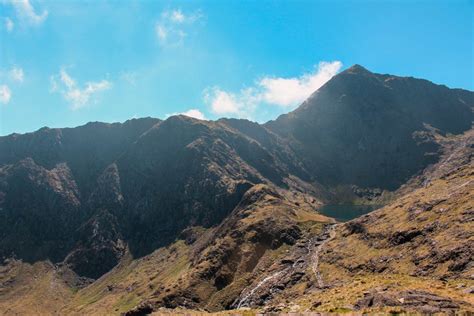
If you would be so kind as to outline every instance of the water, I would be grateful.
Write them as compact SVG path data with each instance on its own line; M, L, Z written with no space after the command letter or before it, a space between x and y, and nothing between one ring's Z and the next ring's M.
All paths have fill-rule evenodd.
M282 271L279 271L267 277L258 283L256 287L255 287L250 291L248 295L241 299L237 306L237 310L238 309L244 306L242 305L245 304L248 298L250 298L255 292L257 290L265 283L270 280L278 276L284 272L286 271L286 269Z
M362 215L366 214L381 207L381 205L354 205L346 204L348 205L334 204L329 204L331 205L326 205L321 208L319 212L327 216L332 217L341 222L345 222L358 217Z

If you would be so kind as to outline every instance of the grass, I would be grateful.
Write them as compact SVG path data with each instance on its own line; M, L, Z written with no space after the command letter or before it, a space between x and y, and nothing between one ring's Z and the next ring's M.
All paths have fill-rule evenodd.
M75 315L117 315L132 308L144 300L158 301L168 294L192 293L200 299L199 307L217 311L234 299L249 283L274 271L280 260L293 250L291 245L284 244L273 250L267 242L258 239L255 227L266 227L273 231L282 231L297 224L305 236L310 236L321 233L323 225L331 220L316 213L311 203L303 204L303 197L297 197L297 203L289 199L276 200L271 196L266 196L234 217L228 218L222 226L199 232L201 236L193 245L186 245L181 239L140 259L134 259L128 255L118 266L88 287L78 290L68 286L56 273L53 266L47 263L28 264L15 262L0 274L0 284L10 284L0 288L0 310L11 308L22 314L34 313L40 315L62 314ZM465 210L474 209L474 185L463 185L474 178L474 166L466 166L446 178L432 180L430 186L411 191L366 218L364 224L367 234L344 234L344 227L338 226L336 238L326 244L322 252L319 266L325 283L332 286L322 291L312 286L313 276L311 271L295 285L276 295L270 303L275 305L283 302L288 310L292 302L299 305L301 310L313 310L324 312L346 313L362 297L364 292L383 287L395 292L410 289L427 291L437 295L474 304L474 298L465 294L464 289L474 286L474 281L468 277L473 274L472 268L443 282L441 277L447 274L450 261L439 264L430 277L410 276L417 268L413 262L413 256L426 256L420 264L429 264L431 250L445 251L455 246L461 246L473 240L471 223L463 220ZM421 229L433 223L438 223L440 228L414 240L400 245L392 245L388 239L393 232ZM359 265L378 264L382 257L392 258L386 264L386 269L380 273L372 272L368 269L350 270ZM218 274L230 276L231 282L220 290L213 284ZM433 206L431 210L412 215L419 205L431 203L441 198L446 200ZM368 312L405 313L401 308L388 307L368 310ZM204 314L177 309L168 314ZM256 310L238 310L239 315L256 315ZM224 315L230 315L236 311L218 313ZM322 302L318 307L313 307L315 302ZM202 251L197 245L206 245ZM194 260L200 264L191 267ZM207 277L199 277L203 271Z

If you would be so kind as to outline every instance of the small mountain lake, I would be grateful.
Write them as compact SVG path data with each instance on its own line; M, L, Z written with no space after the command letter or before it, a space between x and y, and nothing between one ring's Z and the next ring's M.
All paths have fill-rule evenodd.
M324 215L335 218L337 221L344 222L351 220L360 216L368 213L382 207L382 205L362 205L340 204L329 204L322 207L319 212Z

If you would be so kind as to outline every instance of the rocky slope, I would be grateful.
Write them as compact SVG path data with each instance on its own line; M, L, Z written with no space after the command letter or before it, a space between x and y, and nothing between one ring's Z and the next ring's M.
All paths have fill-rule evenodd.
M176 312L187 313L233 309L233 313L282 312L326 312L447 313L472 311L474 307L472 296L474 285L472 210L474 206L474 134L472 130L463 135L437 138L445 150L440 161L399 189L394 200L383 208L346 223L337 223L316 213L319 203L309 195L275 188L262 184L256 185L246 192L231 214L217 226L209 228L196 226L185 229L173 243L139 259L134 259L128 251L118 266L90 285L64 266L41 263L32 265L10 260L2 267L0 309L26 313L34 308L38 314L109 314L172 313ZM46 299L38 303L43 292L55 288L55 305Z
M306 273L313 282L301 282L289 287L269 301L256 299L250 303L251 307L268 311L307 311L330 312L448 313L474 311L474 301L472 294L474 290L474 231L473 227L474 193L474 131L470 130L463 136L438 137L439 143L449 148L438 162L397 192L398 197L383 208L348 222L335 225L320 237L323 241L313 249L312 261ZM264 298L278 287L281 281L278 276L259 291L259 297Z
M82 194L87 195L95 188L97 178L107 165L113 161L145 132L161 120L153 118L130 119L123 124L117 123L111 124L96 122L92 122L76 128L43 128L33 133L21 134L13 134L0 138L0 166L13 164L23 159L30 158L37 164L49 170L53 168L60 163L67 163Z
M44 292L51 288L56 289L56 304L36 304L36 313L43 314L55 313L72 315L95 314L99 315L177 307L198 310L218 311L234 307L244 298L249 301L256 299L247 293L261 280L261 276L282 268L286 269L285 276L287 284L295 284L305 275L302 271L306 263L296 260L301 254L307 255L310 245L306 242L333 220L314 212L318 205L308 196L274 188L264 184L258 184L249 189L231 214L218 226L207 229L201 226L195 226L185 229L173 243L139 259L133 259L131 252L126 252L119 265L91 284L81 279L65 265L53 265L49 263L36 263L32 265L9 259L4 265L0 280L2 291L0 298L0 309L27 313Z
M291 146L303 160L307 170L311 170L313 177L325 185L338 185L345 184L394 190L430 164L437 161L439 154L439 146L433 139L433 130L441 134L458 134L470 129L474 118L473 114L474 94L468 91L437 85L425 80L372 73L360 66L355 65L336 76L309 97L298 109L265 124L267 128L289 140Z
M39 130L38 134L12 135L1 139L0 143L5 149L0 158L5 162L0 168L0 256L5 258L14 257L30 262L49 259L53 262L65 262L83 277L98 278L118 263L127 249L137 258L174 241L182 230L190 226L210 227L219 224L237 205L246 191L255 184L265 183L306 192L315 192L314 186L298 178L310 178L295 156L279 137L260 126L254 126L271 147L267 148L260 142L232 127L231 121L208 122L177 115L164 121L145 119L110 125L94 124L74 129ZM73 137L86 136L95 127L99 136L89 142L76 142ZM111 144L100 146L101 142L108 143L109 138L113 139Z
M227 119L204 121L181 116L171 117L164 121L148 118L114 124L92 123L73 129L42 129L34 133L0 137L0 268L0 309L8 314L118 314L127 312L131 315L173 308L213 311L248 308L271 311L366 311L437 311L470 310L473 303L465 297L472 286L472 228L470 214L473 199L472 130L474 93L436 85L424 80L372 73L359 66L353 66L335 77L317 91L295 111L263 125L243 120ZM318 214L317 210L325 203L336 201L388 203L383 209L344 224ZM53 290L54 304L44 295Z

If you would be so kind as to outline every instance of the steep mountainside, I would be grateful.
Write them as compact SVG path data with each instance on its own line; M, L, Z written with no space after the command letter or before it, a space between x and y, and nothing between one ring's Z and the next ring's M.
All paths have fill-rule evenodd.
M473 288L473 254L472 202L474 93L433 84L424 80L372 73L356 65L334 77L294 111L264 125L238 119L199 120L183 116L173 116L163 121L150 118L130 120L122 124L91 123L75 128L53 129L45 128L33 133L0 137L0 310L8 314L119 314L138 315L162 309L178 308L212 311L247 308L270 311L402 311L446 312L456 310L472 310L472 300L465 297ZM343 224L316 212L321 206L335 201L387 203L382 209Z
M314 284L301 282L292 287L288 287L271 300L265 301L265 310L270 311L306 310L321 311L391 312L451 313L455 310L474 311L474 305L474 259L474 230L473 226L474 194L474 130L459 137L440 137L439 143L449 149L442 157L441 161L428 169L398 193L399 197L383 208L346 223L335 225L326 236L323 247L314 249L312 259ZM281 280L274 280L259 294L265 298L277 288ZM264 307L257 299L251 306L255 308Z
M20 134L14 134L0 138L0 165L13 164L25 158L31 158L38 164L47 169L52 169L59 163L66 163L71 170L81 191L87 194L95 187L97 176L102 172L104 168L137 139L142 134L161 120L153 118L131 119L122 124L118 123L111 124L96 122L92 122L76 128L43 128L34 133Z
M206 227L217 225L233 210L247 190L255 184L264 183L311 192L313 187L297 177L310 178L297 159L277 136L259 126L262 143L241 132L225 121L211 122L201 121L182 116L176 116L163 121L149 119L130 121L122 125L89 124L75 129L43 129L34 134L8 136L1 139L3 165L0 169L0 246L0 256L5 257L15 256L28 262L49 259L55 262L63 261L82 276L97 278L117 264L128 247L135 258L147 254L174 241L180 232L188 226L200 225ZM93 137L91 130L97 129L97 137ZM75 141L82 136L85 140ZM273 146L268 149L263 144Z
M241 293L249 290L260 280L262 275L282 266L286 267L286 283L295 285L304 275L305 263L282 259L289 256L296 257L307 254L310 238L321 231L325 225L334 221L318 214L315 210L318 204L307 195L276 189L264 184L257 184L247 191L237 206L220 225L210 228L195 225L183 231L173 243L139 259L134 259L129 252L125 254L119 265L90 285L80 279L65 265L53 265L49 263L36 263L32 265L13 260L4 263L0 276L0 310L10 310L20 313L28 313L34 305L37 314L99 315L118 314L132 310L141 312L162 307L169 308L181 307L216 311L238 306ZM53 288L56 305L49 303L43 294Z
M435 130L442 134L458 134L470 129L474 116L474 92L457 89L452 89L419 79L372 73L360 66L356 65L336 76L314 93L296 110L266 124L267 128L289 140L291 146L305 163L306 169L312 171L312 176L325 185L353 184L362 187L371 187L394 190L403 184L414 174L421 171L429 164L437 161L439 147L433 140L432 132Z
M130 249L135 255L143 255L174 240L177 234L187 226L198 225L208 227L220 223L233 209L239 202L245 192L253 185L259 183L272 183L278 186L297 188L302 181L291 181L294 176L290 171L296 170L296 174L306 175L306 171L299 166L297 160L281 142L275 141L274 147L270 148L221 122L208 122L180 116L172 117L149 130L126 152L117 159L115 164L120 181L120 190L116 200L105 203L101 198L95 208L122 209L127 212L123 218ZM275 137L263 128L264 138ZM282 158L274 154L274 149L282 154ZM288 151L288 156L283 155Z
M242 313L257 312L326 312L449 313L473 310L473 244L472 213L474 197L474 134L471 129L466 135L437 139L446 151L439 162L414 179L398 193L398 197L384 208L346 223L337 224L313 211L319 206L308 196L259 184L248 190L238 205L220 225L210 228L195 226L184 230L175 242L139 259L133 259L128 252L117 267L87 287L66 266L41 263L31 265L12 260L5 263L0 278L0 309L26 313L34 309L39 314L101 315L108 314L117 315L128 311L128 315L172 313L178 308L183 313L237 309ZM42 294L54 288L54 304Z

